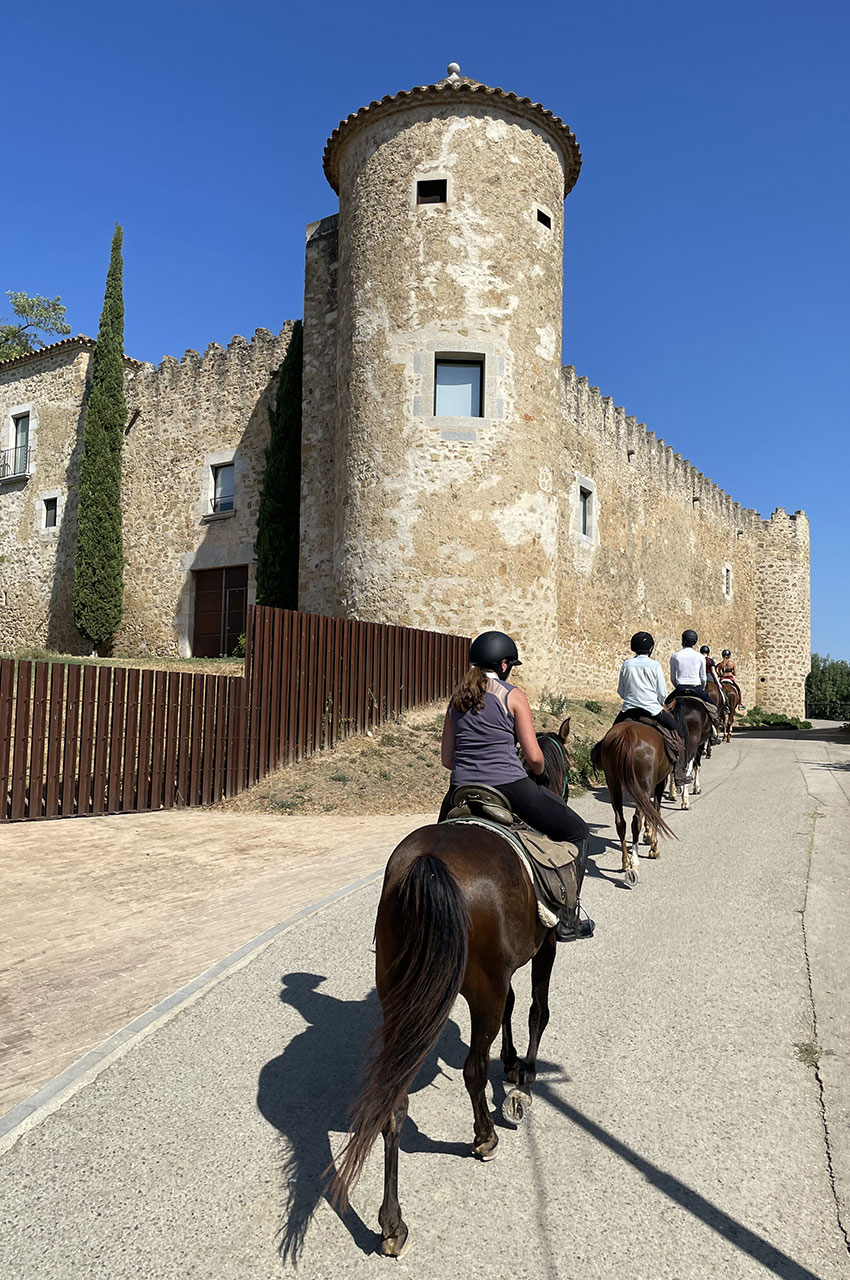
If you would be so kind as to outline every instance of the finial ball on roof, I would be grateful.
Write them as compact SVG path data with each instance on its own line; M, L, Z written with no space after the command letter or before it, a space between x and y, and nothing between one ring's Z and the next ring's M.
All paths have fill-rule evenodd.
M458 76L460 72L460 66L455 62L450 62L447 67L447 74L451 77Z

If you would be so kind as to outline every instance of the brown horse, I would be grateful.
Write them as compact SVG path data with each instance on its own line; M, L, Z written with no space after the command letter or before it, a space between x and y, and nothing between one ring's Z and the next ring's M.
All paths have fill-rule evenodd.
M701 793L700 774L701 764L710 744L712 721L700 698L687 696L669 700L666 706L678 723L687 747L688 775L682 785L681 808L686 811L690 808L689 797L691 785L695 796ZM676 784L672 771L669 778L668 796L672 801L678 797Z
M724 742L730 742L734 724L735 716L741 701L739 693L735 684L727 680L723 680L721 686L724 700L720 710L720 727Z
M622 869L627 887L634 887L638 878L638 840L642 819L644 823L643 843L650 845L649 858L659 858L658 841L659 830L668 835L674 834L661 816L661 799L671 767L661 734L650 725L632 720L626 720L612 726L591 753L592 764L604 771L622 850ZM623 792L629 792L636 806L632 822L632 837L631 850L626 845L626 822L623 810Z
M473 1155L484 1161L494 1158L498 1140L485 1096L491 1044L502 1027L501 1058L508 1080L516 1084L502 1110L515 1123L520 1123L530 1103L539 1041L549 1019L548 988L556 951L555 930L541 924L530 879L510 845L494 831L468 824L441 823L416 830L395 849L387 864L376 924L376 984L383 1015L362 1090L351 1110L350 1136L331 1181L331 1201L344 1206L378 1134L384 1137L384 1196L379 1215L382 1254L400 1258L409 1240L398 1199L398 1148L408 1109L408 1093L419 1068L436 1043L458 994L466 998L471 1014L471 1043L463 1072L474 1115ZM512 974L532 960L528 1052L524 1059L517 1055L510 1028L514 1001ZM565 723L558 734L538 735L552 789L562 795L566 792Z
M722 736L722 726L725 701L723 695L720 685L710 678L707 682L705 687L712 701L718 712L718 731ZM704 755L705 759L710 759L711 755L712 739L713 735L710 732ZM717 741L721 741L720 736Z

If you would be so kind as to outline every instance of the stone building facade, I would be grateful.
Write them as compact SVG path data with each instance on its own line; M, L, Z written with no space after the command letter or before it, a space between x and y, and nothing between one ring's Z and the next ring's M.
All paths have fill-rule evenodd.
M343 121L325 147L324 170L339 199L339 212L307 226L305 278L300 607L317 612L470 634L492 627L511 631L525 654L527 686L609 698L631 630L650 629L662 655L677 647L681 629L692 625L712 647L733 649L747 700L801 715L809 655L808 526L805 515L777 510L768 521L738 505L671 448L561 362L564 199L578 178L581 156L571 129L540 105L460 76L453 64L445 80L374 102ZM127 360L128 422L124 447L125 623L115 646L128 652L187 653L215 645L215 609L222 611L221 645L227 640L228 600L251 600L257 512L270 401L291 330L265 332L154 367ZM0 403L6 448L26 404L31 415L30 475L0 481L0 618L6 643L81 648L69 616L78 454L91 340L74 339L0 367ZM231 467L232 511L215 508L221 468ZM44 527L45 502L54 496L63 507L57 526Z

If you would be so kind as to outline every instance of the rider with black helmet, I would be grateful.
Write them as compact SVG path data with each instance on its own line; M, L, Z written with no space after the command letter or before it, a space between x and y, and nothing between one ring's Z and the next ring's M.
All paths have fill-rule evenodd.
M729 648L723 648L722 653L721 662L717 666L717 673L720 680L724 680L732 683L738 694L739 704L737 710L744 714L746 713L746 709L743 704L743 699L740 687L737 681L736 667Z
M442 743L442 764L451 771L450 785L440 816L441 821L451 806L451 795L457 786L474 783L495 787L507 797L516 815L550 839L575 842L581 851L581 872L586 862L589 827L558 795L548 789L543 756L535 734L527 695L507 681L512 668L521 664L515 643L506 633L490 631L478 636L470 647L470 668L455 687L445 718ZM593 935L593 921L576 919L574 914L558 923L557 937L562 941ZM526 772L515 751L518 741L532 777Z
M615 720L615 724L627 719L638 719L648 715L654 721L670 730L679 740L679 728L672 716L663 708L667 697L667 689L661 664L651 657L655 642L651 634L641 631L632 636L630 646L635 656L624 661L621 667L617 694L624 699L623 706Z
M689 629L682 633L682 649L673 655L670 660L670 670L673 687L672 697L683 695L699 697L705 702L714 722L717 717L717 709L706 689L706 662L702 654L696 652L698 637L696 631Z

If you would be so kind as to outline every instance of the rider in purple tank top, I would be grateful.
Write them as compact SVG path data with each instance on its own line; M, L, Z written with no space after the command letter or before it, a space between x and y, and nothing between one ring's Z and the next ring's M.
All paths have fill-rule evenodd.
M445 717L442 745L442 764L451 772L449 789L439 815L442 822L452 805L451 797L456 786L473 783L495 787L506 797L516 815L550 839L574 842L580 848L580 867L583 875L587 857L589 830L582 818L548 787L549 780L544 771L543 754L536 737L527 696L507 679L513 666L521 665L516 647L510 637L500 632L486 632L474 641L470 650L471 667L456 686ZM563 941L592 936L594 925L588 918L559 923L556 937ZM520 743L526 768L520 761L515 747Z

